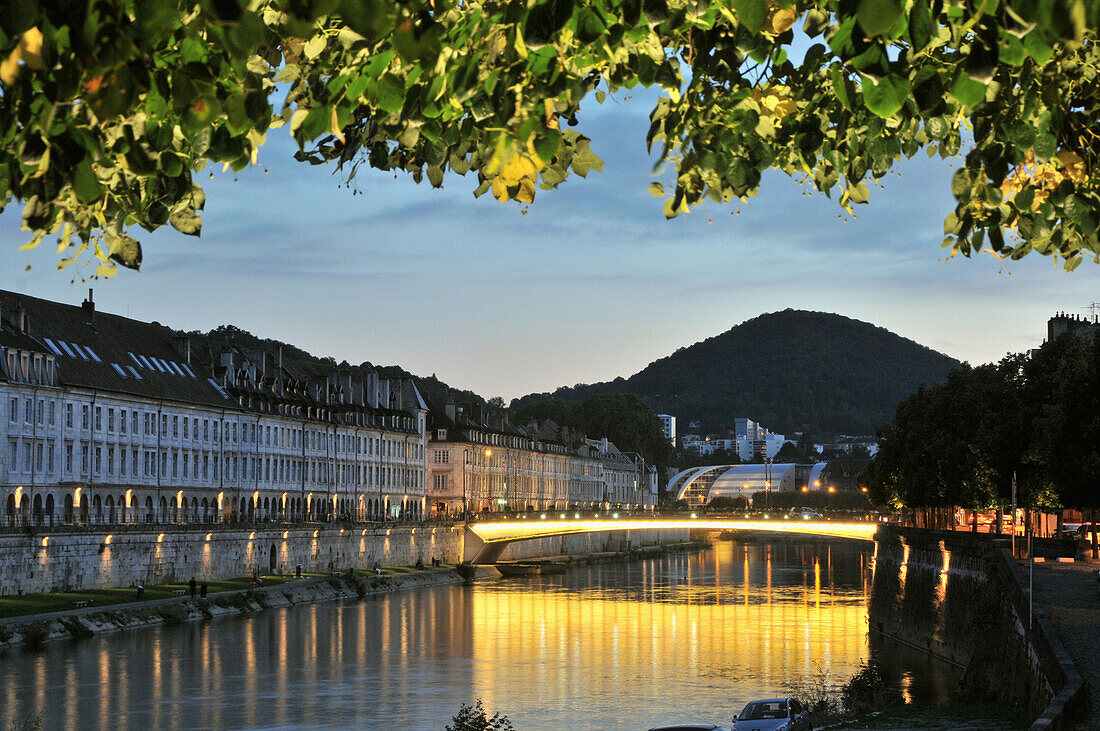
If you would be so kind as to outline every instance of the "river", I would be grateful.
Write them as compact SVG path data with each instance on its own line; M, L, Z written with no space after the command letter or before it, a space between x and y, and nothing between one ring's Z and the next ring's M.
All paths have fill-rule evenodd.
M724 541L701 553L575 568L565 574L415 590L365 599L272 610L253 616L103 635L75 643L51 642L39 651L12 650L0 656L0 728L7 729L11 721L37 715L45 728L88 729L299 728L442 729L461 704L480 697L488 710L504 712L518 729L641 729L678 720L727 724L747 701L818 681L838 687L872 657L867 630L868 555L852 544L746 544ZM945 701L947 680L922 659L892 651L875 658L911 701Z

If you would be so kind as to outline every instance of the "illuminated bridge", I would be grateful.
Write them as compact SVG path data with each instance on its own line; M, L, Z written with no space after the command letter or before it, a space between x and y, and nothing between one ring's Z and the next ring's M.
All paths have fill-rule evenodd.
M877 529L877 523L867 523L799 520L795 519L767 520L715 519L711 518L610 518L606 519L548 520L506 520L471 524L466 535L466 556L473 556L472 562L476 564L494 564L509 544L519 541L586 533L651 529L682 529L712 531L729 531L787 533L871 541Z

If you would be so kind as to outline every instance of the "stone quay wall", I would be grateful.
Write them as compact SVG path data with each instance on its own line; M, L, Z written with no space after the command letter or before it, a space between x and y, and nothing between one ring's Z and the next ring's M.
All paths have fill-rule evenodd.
M383 566L411 565L421 558L427 565L433 557L452 564L464 561L464 529L461 525L421 526L323 527L314 526L237 528L190 526L134 527L125 529L73 530L0 535L0 595L148 585L245 576L254 573L292 573L299 564L305 572L327 572L371 568L376 562ZM623 550L653 541L687 540L687 531L649 529L625 532L605 532L518 542L508 547L501 560L581 554Z
M1075 671L1064 666L1064 653L1039 608L1029 622L1028 607L1015 559L996 541L958 533L910 528L882 527L877 534L869 612L870 629L938 657L963 669L962 690L968 695L1011 703L1023 718L1038 719L1032 728L1069 728L1068 716L1075 712L1076 692L1068 681ZM1068 703L1062 691L1072 690Z

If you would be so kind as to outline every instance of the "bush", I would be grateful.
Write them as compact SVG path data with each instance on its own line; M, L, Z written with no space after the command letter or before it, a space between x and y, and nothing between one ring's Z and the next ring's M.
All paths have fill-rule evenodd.
M164 620L164 624L169 625L178 625L184 623L187 619L189 615L187 610L183 606L176 604L160 607L156 613Z
M902 702L900 697L890 690L878 669L874 666L863 663L859 672L848 681L843 690L844 705L851 713L860 715L879 710L887 706Z
M32 715L22 719L12 718L9 727L9 731L40 731L42 727L42 721L40 716Z
M5 626L0 626L0 643L5 643L9 641L12 637L14 633L9 626L3 625Z
M462 562L455 567L456 572L466 581L472 581L476 574L476 568L471 562Z
M73 640L80 640L89 638L95 635L94 631L89 628L76 618L70 618L62 620L62 624L69 633Z
M39 647L46 641L50 633L49 624L44 621L37 621L27 625L23 630L23 640L29 647Z
M452 724L445 727L445 731L514 731L514 727L506 717L498 712L489 718L484 708L481 699L477 699L473 706L463 704L458 712L452 719Z

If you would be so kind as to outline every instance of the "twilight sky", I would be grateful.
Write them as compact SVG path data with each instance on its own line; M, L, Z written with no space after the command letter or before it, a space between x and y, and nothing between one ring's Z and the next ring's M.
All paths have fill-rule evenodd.
M647 192L652 166L643 146L650 103L620 96L586 107L581 127L605 161L605 172L570 178L558 191L539 191L529 211L470 195L476 180L449 175L442 190L361 167L352 193L331 170L294 162L286 129L273 131L256 167L237 175L197 176L209 194L201 239L186 237L167 227L155 233L133 232L143 243L145 260L140 274L124 270L112 280L69 284L78 267L58 273L53 245L29 253L16 251L27 239L15 205L0 216L0 287L77 305L92 285L98 309L184 329L207 329L227 323L343 361L401 365L415 374L435 374L453 386L506 397L631 375L652 361L765 312L794 308L833 312L873 323L959 359L981 364L1041 343L1047 318L1058 309L1081 315L1100 297L1100 266L1087 261L1069 275L1044 256L1008 264L989 256L943 261L942 220L952 207L949 162L919 158L902 165L846 223L832 200L802 196L803 188L782 174L767 175L759 198L732 208L706 203L680 219L665 221L661 201Z

